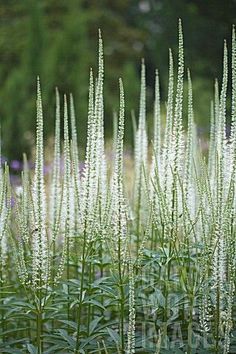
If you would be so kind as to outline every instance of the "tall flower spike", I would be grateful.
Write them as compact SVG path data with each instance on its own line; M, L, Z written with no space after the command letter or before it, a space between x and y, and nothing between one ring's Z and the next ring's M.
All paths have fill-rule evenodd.
M93 208L94 200L93 198L96 193L97 184L96 183L96 123L94 115L94 85L93 72L90 68L89 93L88 113L87 134L87 141L85 159L85 166L83 175L82 194L82 217L83 223L82 232L93 222Z
M215 122L215 135L217 131L218 131L219 127L219 119L220 109L219 92L219 84L217 79L216 78L214 88L215 92L214 99L214 106Z
M74 162L75 168L76 180L77 184L77 188L79 188L79 158L78 147L77 130L76 125L75 112L73 96L74 95L70 94L70 114L71 124L72 142L72 154Z
M159 161L160 157L161 143L161 118L160 99L160 90L159 75L158 70L156 70L155 83L155 91L154 110L154 133L153 142L155 154L158 161Z
M149 187L150 191L151 192L147 193L153 196L153 203L156 204L156 193L154 193L153 189L153 183L155 174L158 170L160 174L161 164L160 165L161 160L161 120L160 99L159 75L158 70L156 70L155 81L155 88L154 109L154 115L153 128L154 132L153 137L153 151L152 160L149 179Z
M216 210L216 214L214 238L215 246L213 262L213 277L216 290L216 311L221 319L221 313L220 308L222 308L224 292L224 287L226 280L227 273L226 266L227 255L226 252L226 237L225 228L227 224L227 215L224 211L224 204L225 194L228 185L227 180L227 174L225 170L227 160L226 159L226 155L227 151L226 146L225 126L226 118L226 98L228 74L227 51L226 41L224 44L223 75L223 77L220 98L219 115L217 127L216 156L216 191L215 189L216 197L216 202L215 206Z
M210 125L210 134L209 141L208 160L208 172L210 176L213 170L214 172L214 159L215 139L215 120L214 107L214 103L215 102L211 101L210 112L210 118L211 116Z
M196 194L194 190L193 175L193 170L194 162L196 165L196 147L193 145L197 145L197 142L195 138L195 126L194 122L193 103L192 83L191 78L190 71L188 68L188 124L187 137L186 150L184 158L184 179L183 183L184 191L184 197L186 201L186 205L190 212L190 215L194 217L196 209Z
M146 126L146 81L145 70L145 66L144 59L142 59L141 70L141 86L140 97L139 116L139 127L142 131L143 132L145 130Z
M233 26L232 35L232 104L231 131L231 138L230 136L231 144L231 162L235 169L236 169L236 43L235 26Z
M169 49L169 71L168 90L167 110L166 117L166 126L165 130L164 147L167 148L169 144L168 144L170 141L169 136L171 136L172 129L173 125L173 106L174 86L174 72L173 57L171 49Z
M26 264L27 255L25 245L29 246L31 243L30 232L32 222L34 225L34 207L32 197L30 179L29 175L29 171L27 159L25 154L23 154L23 170L21 174L22 180L22 185L21 190L16 191L17 198L16 203L16 213L17 227L20 236L18 239L17 247L13 239L11 243L15 257L17 270L21 283L25 285L30 285L29 281L30 277L29 275L32 271L28 271Z
M236 41L235 30L235 26L233 26L232 33L232 113L231 132L231 136L235 144L236 136Z
M100 197L102 209L101 208L102 214L106 210L107 190L106 160L105 155L104 129L104 102L103 93L104 71L104 63L103 44L101 32L99 29L99 78L98 76L100 83L100 113L99 118L100 124L100 135L98 144L100 147L100 178L99 183L100 191ZM104 215L101 215L102 219Z
M115 168L113 177L112 194L112 220L114 232L116 236L114 239L115 243L115 248L118 252L118 261L124 262L126 259L127 237L127 233L126 210L124 198L123 177L123 149L124 127L124 92L122 80L120 78L119 82L120 92L120 105L118 126L118 130L116 147ZM118 244L118 251L117 248L117 242Z
M74 95L70 94L70 115L71 123L72 141L74 142L73 146L74 146L77 158L78 162L79 161L78 156L78 149L77 132L76 123L75 114L75 110L73 96Z
M226 142L226 96L227 92L228 70L228 64L227 49L226 40L224 43L223 72L223 78L221 91L220 96L219 119L218 123L217 140L216 144L217 150L218 167L217 182L217 206L220 219L222 215L222 209L224 182L223 182L225 171L224 165L226 161L225 162Z
M140 98L139 115L139 119L135 142L135 174L134 197L134 204L135 212L137 220L137 247L139 247L139 239L140 227L145 209L144 192L145 181L144 180L144 174L143 167L146 171L147 163L147 151L148 147L146 127L146 90L145 67L144 60L142 60L141 69L141 79Z
M104 70L103 47L103 43L101 35L101 31L99 29L99 46L98 69L98 74L97 81L95 87L95 99L94 118L96 123L96 127L95 138L96 139L95 146L96 147L95 154L96 165L97 191L94 195L97 195L97 210L96 210L98 225L101 225L98 227L102 227L103 222L102 222L104 211L106 208L107 186L106 166L106 162L104 148L104 111L103 92Z
M171 161L170 165L171 169L171 177L168 182L169 189L169 193L167 193L167 197L169 194L170 206L173 213L172 220L173 226L171 230L171 237L174 241L178 235L179 223L179 213L181 210L182 203L181 202L181 195L180 191L179 178L183 173L184 147L184 141L182 121L183 99L183 91L184 69L184 58L183 39L182 24L180 19L179 21L179 41L178 64L177 85L176 90L175 103L175 107L173 125L172 138Z
M101 162L100 158L101 158L104 152L104 125L103 127L104 122L103 121L104 115L103 108L104 110L103 101L103 90L104 70L103 49L103 43L101 35L101 31L99 29L99 46L98 67L98 76L96 85L95 96L95 116L97 127L97 136L98 140L97 143L98 155L100 155L97 160L98 170Z
M22 187L21 202L22 206L21 207L21 211L22 215L21 222L19 222L19 226L20 224L22 225L22 229L21 231L24 242L28 242L30 233L29 230L30 226L30 222L32 211L33 206L32 205L32 201L30 189L30 184L29 173L28 162L25 154L23 154L23 162L22 183Z
M227 91L228 71L228 63L227 44L225 40L224 45L224 49L223 68L223 78L221 91L220 100L220 135L221 133L220 145L221 143L222 145L226 138L226 101Z
M183 143L182 138L182 121L183 99L183 91L184 69L184 55L183 38L182 23L179 18L179 44L178 65L177 86L176 91L175 108L174 119L173 130L174 140L176 145L175 150L175 155L174 162L175 160L174 168L174 172L180 169L180 160L182 156L182 147Z
M114 111L113 116L113 140L112 138L113 142L113 152L115 155L116 149L117 140L118 124L118 116L116 111Z
M211 131L210 144L213 148L213 150L211 147L212 154L211 161L212 169L209 168L210 164L208 164L208 167L210 179L213 189L216 185L215 180L217 175L216 166L216 158L218 142L218 133L220 129L219 125L220 119L220 111L219 90L219 86L217 78L215 81L214 88L214 127L211 127Z
M193 117L193 107L192 88L192 84L191 79L190 72L188 69L188 122L187 143L186 147L185 164L185 175L184 179L186 196L188 194L190 183L192 170L193 146L193 130L194 126Z
M36 104L37 110L36 133L36 153L34 185L33 195L35 215L35 230L33 234L33 257L32 261L33 265L33 271L32 276L33 286L37 287L42 285L42 283L47 283L48 277L48 268L49 264L48 253L48 242L46 234L46 203L45 190L43 170L44 162L43 134L43 118L42 105L40 83L39 78L37 78L37 99Z
M124 111L125 107L124 98L124 91L122 79L119 80L120 96L120 104L119 117L119 121L117 139L117 144L116 148L117 156L117 162L116 160L117 165L116 167L118 174L118 179L120 187L121 188L122 188L123 180L123 149L124 129Z
M54 151L53 166L52 179L51 202L51 211L52 236L53 241L55 241L57 231L58 227L60 209L60 197L61 193L60 178L60 158L61 160L60 151L60 99L58 90L56 87L56 109L55 130Z
M231 161L229 162L232 166L232 174L233 180L234 180L236 173L236 41L235 30L235 26L233 26L232 35L232 112L231 133L230 137L231 143L231 151L230 155ZM233 212L235 212L236 204L236 197L234 197L234 203ZM234 183L233 188L234 191L236 187Z
M75 113L74 102L72 94L70 94L70 108L71 130L72 137L71 142L71 159L73 175L73 178L71 182L71 187L74 191L74 195L73 199L74 207L73 205L75 215L79 215L80 209L80 197L79 193L80 189L80 182L79 161L79 155L78 148L77 133L76 122ZM78 224L76 216L74 219L74 230L78 230Z
M68 244L68 248L69 250L69 245L71 233L71 229L73 224L74 211L73 208L74 204L72 199L74 196L74 191L71 190L72 179L71 178L71 170L70 147L69 136L68 117L67 98L64 94L64 177L63 192L64 194L63 209L65 217L65 230L66 244Z
M9 182L9 171L7 166L5 166L5 170L3 175L2 176L3 181L2 182L0 190L0 273L2 277L4 277L6 273L4 270L6 260L7 252L7 227L10 214L10 198L9 196L10 192L9 187L10 189ZM0 283L1 281L3 279L0 279Z
M170 184L169 182L171 173L167 173L171 171L168 167L168 166L170 162L172 145L172 141L173 140L168 137L172 136L173 122L173 110L174 88L174 74L173 61L173 57L171 49L169 49L169 71L168 92L167 108L166 117L166 124L164 137L163 152L163 158L162 162L164 174L164 192L166 195L167 189L167 188Z

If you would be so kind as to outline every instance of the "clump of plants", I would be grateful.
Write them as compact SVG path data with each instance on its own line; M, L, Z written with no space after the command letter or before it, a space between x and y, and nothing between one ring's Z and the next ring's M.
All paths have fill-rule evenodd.
M179 48L177 70L175 74L172 51L169 51L169 80L166 107L162 109L160 102L159 74L156 70L155 96L153 114L153 134L148 134L146 122L146 100L145 65L142 61L139 115L135 130L133 191L126 191L127 172L124 168L125 95L122 80L118 81L120 107L115 119L112 162L107 159L104 138L104 71L102 38L99 32L98 74L90 70L89 87L87 139L83 169L79 168L80 162L73 97L64 96L62 106L60 94L56 89L55 136L52 174L45 179L44 172L43 111L39 78L37 82L37 104L35 168L32 174L25 155L21 187L16 189L10 184L8 166L0 169L0 352L5 353L101 353L193 353L235 353L235 279L236 143L236 41L233 27L231 67L229 71L227 43L224 44L222 84L215 83L215 96L211 103L210 134L208 156L202 152L194 119L192 87L190 70L185 71L182 27L179 21ZM184 96L185 75L189 92ZM230 135L225 134L230 115ZM183 126L185 113L188 122L186 131ZM187 113L182 109L187 99ZM231 97L227 92L231 81Z

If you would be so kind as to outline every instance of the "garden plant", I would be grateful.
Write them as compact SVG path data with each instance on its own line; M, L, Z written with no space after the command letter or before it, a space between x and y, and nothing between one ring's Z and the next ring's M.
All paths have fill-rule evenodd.
M214 96L209 105L209 141L207 153L204 149L194 119L192 86L190 70L185 68L182 25L179 20L179 51L175 66L172 51L169 49L169 70L168 93L165 105L161 105L159 81L159 71L155 73L155 91L152 130L148 133L146 111L146 77L144 59L141 64L140 102L137 119L133 116L134 146L129 165L124 142L125 125L131 114L125 110L125 95L122 79L116 81L120 108L114 115L114 130L112 152L107 150L104 138L104 66L102 35L99 31L98 67L97 74L91 69L89 79L87 138L83 163L80 155L73 95L63 96L56 88L55 134L51 173L45 175L44 119L39 77L37 81L35 165L33 171L25 155L20 187L11 184L9 169L5 163L0 169L0 352L17 354L90 353L106 354L157 353L163 354L174 353L236 353L235 329L236 307L235 295L236 253L236 47L235 29L232 30L231 56L229 61L227 43L224 43L222 82L215 81ZM2 131L2 139L7 139L7 132Z

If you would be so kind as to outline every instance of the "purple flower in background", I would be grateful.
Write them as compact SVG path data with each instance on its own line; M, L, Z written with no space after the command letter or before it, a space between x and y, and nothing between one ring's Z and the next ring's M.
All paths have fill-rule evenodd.
M21 162L17 160L13 160L10 162L10 166L13 170L18 171L22 170L22 162Z
M51 163L50 165L48 164L49 165L44 165L43 169L44 175L48 174L52 169Z

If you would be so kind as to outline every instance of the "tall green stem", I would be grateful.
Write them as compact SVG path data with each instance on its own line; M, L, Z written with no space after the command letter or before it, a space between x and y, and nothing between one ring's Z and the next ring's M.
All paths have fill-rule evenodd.
M76 346L75 353L78 354L79 354L80 335L81 327L81 321L82 307L83 299L84 279L85 274L86 258L86 224L85 227L83 241L82 260L81 279L80 290L78 302L78 312L77 316L78 316L77 323L77 327Z
M118 246L118 253L119 257L118 262L119 280L119 284L120 300L120 330L121 346L121 350L122 354L126 353L125 352L125 344L124 325L124 310L125 298L124 289L123 278L122 269L121 256L120 258L121 252L121 240L119 237Z

